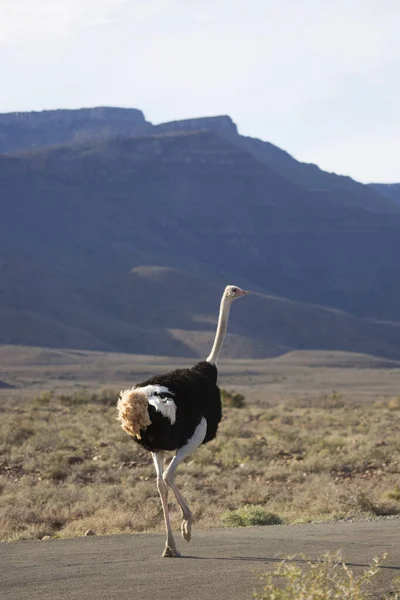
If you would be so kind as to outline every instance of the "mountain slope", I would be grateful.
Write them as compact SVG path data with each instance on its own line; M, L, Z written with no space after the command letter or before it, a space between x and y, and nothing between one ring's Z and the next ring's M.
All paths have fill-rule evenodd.
M221 285L177 270L164 267L143 266L132 269L131 273L114 277L112 286L100 288L99 282L88 281L86 286L81 282L81 291L79 299L71 288L57 289L50 295L47 290L30 309L21 307L0 310L0 343L5 343L56 347L124 351L142 354L205 357L211 347L216 326ZM304 304L261 294L254 294L241 303L236 303L232 310L231 320L223 355L231 357L265 357L278 355L294 349L344 350L400 359L400 329L398 325L371 322L342 312ZM25 296L21 289L14 288L14 294ZM32 303L32 297L26 292L26 301Z
M357 205L376 212L393 212L399 210L398 203L390 191L382 193L382 189L364 185L346 177L324 172L315 165L299 162L288 153L268 142L240 135L234 122L228 115L188 119L154 125L146 120L141 110L110 107L97 107L88 109L66 110L51 110L39 112L0 114L0 153L8 153L31 148L56 145L93 139L102 139L117 135L136 136L205 131L210 131L226 139L268 166L279 175L289 180L297 186L312 192L317 192L320 198L333 199L337 202Z
M373 183L369 186L376 191L384 196L389 198L393 201L400 205L400 183L386 184Z
M399 318L397 263L400 216L375 213L353 204L347 204L323 193L307 191L280 176L236 146L209 131L133 138L111 139L36 151L21 156L9 165L11 159L5 157L4 197L11 200L4 204L5 216L18 221L19 227L28 227L25 256L30 258L32 243L39 252L43 240L54 241L67 262L76 256L90 268L85 247L89 244L95 247L89 252L101 255L101 268L114 263L129 268L134 264L158 264L190 270L195 267L202 276L234 279L239 274L258 290L304 302L331 306L363 316L394 320ZM15 246L14 232L3 222L9 247ZM26 241L20 236L14 253L21 253ZM59 218L62 222L61 230L56 226ZM132 245L133 234L137 243Z
M139 353L202 356L208 351L214 333L220 294L225 283L235 283L259 292L234 306L226 351L229 356L270 356L298 348L348 350L400 358L399 325L380 322L376 319L399 319L397 256L400 249L400 217L382 214L297 186L227 139L206 130L175 133L168 131L141 137L105 138L0 157L1 210L0 231L0 342L129 351Z
M190 119L161 124L153 127L153 132L173 133L185 131L211 131L224 138L250 154L281 176L287 179L299 187L311 192L317 193L321 199L332 200L349 205L353 204L375 212L395 212L399 211L388 194L384 200L379 191L355 181L348 177L325 172L316 165L303 163L293 158L290 154L274 145L256 138L240 135L235 124L229 116L225 116Z

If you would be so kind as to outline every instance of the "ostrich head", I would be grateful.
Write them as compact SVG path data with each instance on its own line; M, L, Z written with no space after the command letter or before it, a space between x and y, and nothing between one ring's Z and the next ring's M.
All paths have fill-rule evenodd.
M237 286L229 285L225 287L225 289L223 298L228 300L228 299L232 301L238 298L248 294L249 292L244 290Z

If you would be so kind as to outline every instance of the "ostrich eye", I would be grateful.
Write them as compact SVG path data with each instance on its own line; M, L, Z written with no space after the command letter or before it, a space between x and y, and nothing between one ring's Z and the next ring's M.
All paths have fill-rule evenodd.
M235 287L233 287L232 290L233 293L235 293L239 290Z

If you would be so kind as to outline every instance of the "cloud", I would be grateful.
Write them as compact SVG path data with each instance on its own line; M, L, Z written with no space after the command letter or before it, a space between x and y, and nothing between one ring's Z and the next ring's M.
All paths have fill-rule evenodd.
M379 152L374 165L383 164L385 150L381 146L398 128L400 97L400 83L396 75L400 68L400 48L398 42L400 27L400 5L397 0L339 0L327 3L316 0L201 0L41 0L0 0L0 67L6 84L0 102L0 111L86 105L116 104L141 108L153 122L208 114L229 113L237 121L241 132L267 139L304 158L318 162L319 154L331 160L324 149L327 144L337 148L348 139L352 150L377 136ZM351 161L346 172L352 173Z
M60 42L60 36L66 36L76 27L87 21L97 18L99 14L106 13L117 3L112 0L28 0L3 0L0 4L0 42L7 45L26 44L45 38L50 41L56 39Z

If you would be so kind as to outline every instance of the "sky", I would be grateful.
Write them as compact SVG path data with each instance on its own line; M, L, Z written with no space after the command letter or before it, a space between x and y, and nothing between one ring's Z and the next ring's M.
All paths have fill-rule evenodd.
M400 182L400 0L193 0L0 0L0 112L6 112L98 106L118 106L140 108L151 123L228 113L236 123L240 133L263 139L283 148L299 160L317 164L325 170L348 175L361 182Z

